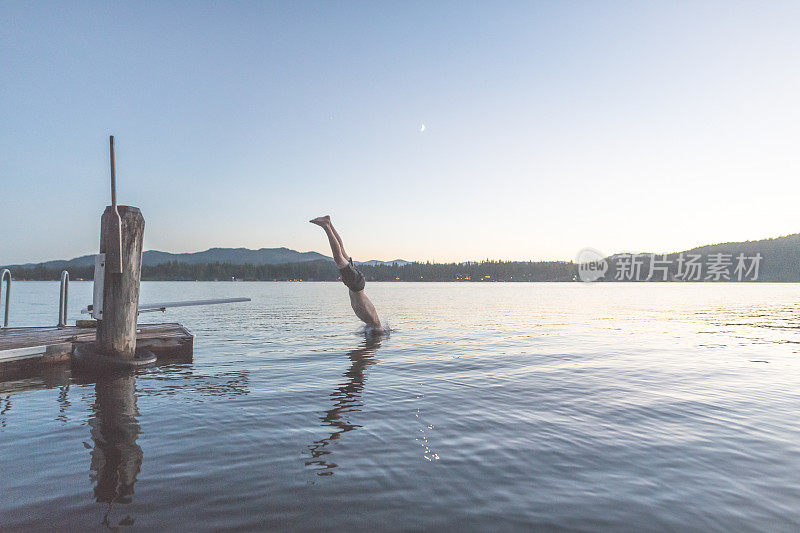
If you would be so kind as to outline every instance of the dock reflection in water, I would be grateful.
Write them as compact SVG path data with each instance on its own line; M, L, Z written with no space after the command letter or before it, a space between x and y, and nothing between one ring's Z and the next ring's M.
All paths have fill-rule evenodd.
M309 446L312 459L306 462L306 466L316 467L318 476L331 476L338 465L329 458L333 451L328 447L340 438L344 433L357 429L360 425L350 423L348 417L349 413L360 411L363 406L361 396L366 379L364 372L368 367L377 363L374 354L381 345L379 337L368 337L363 345L347 354L351 362L350 368L343 375L348 379L330 394L333 401L333 408L327 411L321 419L323 427L332 427L336 429L329 436L316 441Z
M143 460L143 451L136 441L141 431L138 420L139 414L136 402L136 375L131 374L99 377L95 385L96 400L92 407L93 415L88 422L91 429L92 448L90 468L96 502L109 504L108 508L103 520L103 525L112 526L108 520L114 503L126 504L131 503L137 476L140 472ZM126 515L118 525L132 525L134 520Z

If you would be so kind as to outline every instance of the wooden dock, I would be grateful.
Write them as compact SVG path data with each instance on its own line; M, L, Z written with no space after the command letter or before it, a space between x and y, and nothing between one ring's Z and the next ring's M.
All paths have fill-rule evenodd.
M75 326L67 326L62 328L54 327L24 327L0 329L0 377L33 369L45 364L69 360L76 342L95 342L96 328L79 328ZM137 346L141 346L154 353L160 359L192 359L194 335L179 323L165 323L163 324L141 324L137 326L136 339Z

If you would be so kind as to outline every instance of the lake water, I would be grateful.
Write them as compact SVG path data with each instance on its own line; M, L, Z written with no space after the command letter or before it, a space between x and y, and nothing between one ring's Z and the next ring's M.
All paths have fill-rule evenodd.
M798 531L800 523L800 284L493 284L371 283L366 290L394 331L378 342L367 341L350 309L345 287L337 283L229 283L145 282L141 302L249 296L251 303L177 309L142 316L143 321L180 321L196 334L194 362L146 369L133 376L86 382L57 367L38 377L0 383L0 528L103 529L107 527L172 530L241 529L405 530L414 529L521 530L533 527L576 530ZM58 283L18 282L13 285L11 326L46 325L57 321ZM71 284L71 318L91 300L91 283Z

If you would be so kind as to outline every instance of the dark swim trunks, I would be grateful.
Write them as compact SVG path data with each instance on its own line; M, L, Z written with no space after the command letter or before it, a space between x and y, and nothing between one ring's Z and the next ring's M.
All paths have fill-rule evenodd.
M352 259L351 257L349 263L346 267L340 269L341 279L344 284L350 289L355 292L358 292L363 290L365 286L365 279L362 273L354 267Z

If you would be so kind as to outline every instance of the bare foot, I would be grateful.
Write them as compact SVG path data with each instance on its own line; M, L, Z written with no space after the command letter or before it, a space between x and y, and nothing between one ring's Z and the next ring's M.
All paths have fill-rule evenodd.
M320 217L311 220L308 222L315 224L319 226L324 226L328 224L330 224L330 217L331 216L328 215Z

